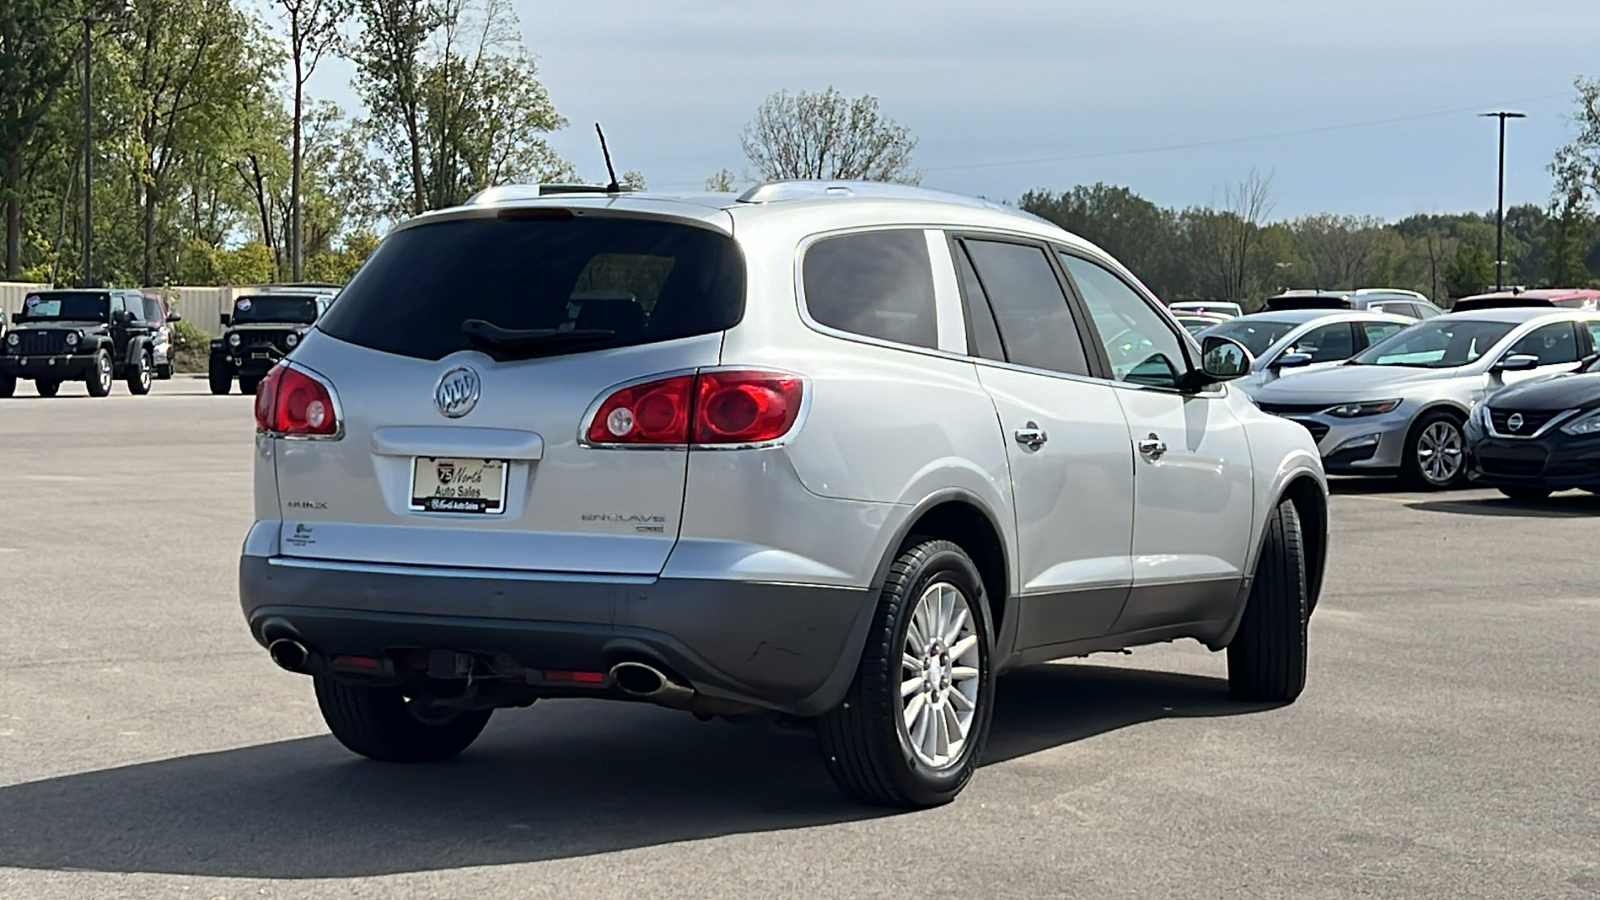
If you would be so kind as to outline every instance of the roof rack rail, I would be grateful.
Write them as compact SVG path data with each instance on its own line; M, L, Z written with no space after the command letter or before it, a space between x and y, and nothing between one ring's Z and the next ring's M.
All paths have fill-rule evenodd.
M528 200L551 196L581 194L611 195L636 192L638 188L622 184L617 191L610 191L606 185L594 185L574 183L544 183L540 184L508 184L488 187L471 196L464 205L478 205L504 201Z
M990 200L910 185L865 181L806 179L794 179L765 182L748 189L736 198L736 202L751 204L823 199L879 199L935 201L988 208L1026 215L1018 210Z

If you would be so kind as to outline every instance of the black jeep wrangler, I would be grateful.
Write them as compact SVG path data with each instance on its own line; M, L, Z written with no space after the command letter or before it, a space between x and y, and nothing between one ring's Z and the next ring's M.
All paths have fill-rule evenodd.
M236 298L232 314L222 314L223 336L212 341L209 365L209 383L212 394L227 394L237 376L241 393L252 394L267 372L290 352L331 303L336 286L307 285L263 288L256 292Z
M56 289L27 294L22 309L13 316L13 326L0 345L0 397L13 397L18 379L32 379L39 396L54 397L63 381L85 381L91 396L107 397L115 377L125 378L130 393L140 396L149 392L154 365L151 326L145 320L140 290L104 289Z

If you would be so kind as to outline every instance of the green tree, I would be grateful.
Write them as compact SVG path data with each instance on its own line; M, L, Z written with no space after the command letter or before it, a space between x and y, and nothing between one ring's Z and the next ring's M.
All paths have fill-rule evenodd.
M781 90L767 97L741 135L742 149L762 180L808 179L865 180L917 184L922 174L911 167L911 155L918 142L909 129L882 114L878 98L868 95L849 99L831 86L821 93Z
M1018 208L1052 222L1103 248L1122 262L1161 297L1173 297L1180 286L1172 276L1178 250L1177 216L1124 187L1097 183L1089 186L1080 185L1058 194L1043 190L1028 191L1018 200Z
M1454 256L1445 268L1443 282L1445 288L1449 295L1457 298L1482 292L1492 285L1495 276L1492 253L1475 243L1460 243Z
M302 178L304 165L305 86L324 56L337 48L340 41L339 27L351 12L348 0L277 0L288 27L288 53L291 66L291 163L289 256L292 280L301 280L304 259Z
M30 162L57 96L69 80L73 69L71 16L79 10L67 0L7 0L0 8L0 201L4 204L5 232L5 274L8 279L18 278L23 265L24 208L33 171Z

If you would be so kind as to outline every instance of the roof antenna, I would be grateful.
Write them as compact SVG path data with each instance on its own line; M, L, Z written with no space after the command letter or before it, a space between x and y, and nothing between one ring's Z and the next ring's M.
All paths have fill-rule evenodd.
M595 125L610 180L606 187L606 192L613 194L622 192L623 188L618 182L606 142L603 131L598 121Z

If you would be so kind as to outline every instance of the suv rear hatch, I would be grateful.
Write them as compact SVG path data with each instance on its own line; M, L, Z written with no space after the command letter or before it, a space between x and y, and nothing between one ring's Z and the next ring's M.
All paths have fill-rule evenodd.
M683 445L640 449L586 447L579 434L602 399L619 385L718 363L722 333L743 316L743 260L728 234L691 220L614 215L598 210L533 207L424 220L387 238L291 358L332 386L343 432L337 440L277 439L274 444L283 555L351 561L563 572L658 574L677 539L688 452Z

